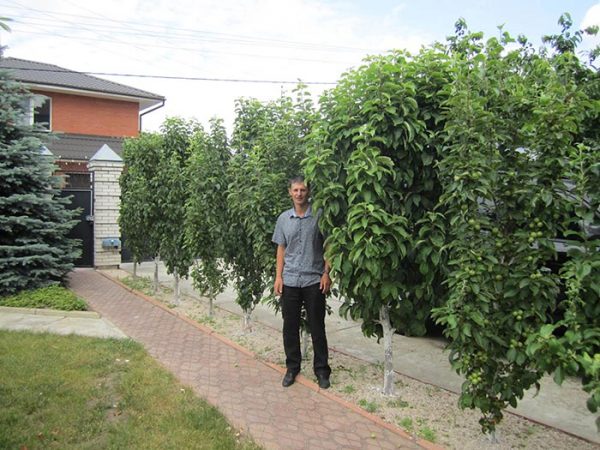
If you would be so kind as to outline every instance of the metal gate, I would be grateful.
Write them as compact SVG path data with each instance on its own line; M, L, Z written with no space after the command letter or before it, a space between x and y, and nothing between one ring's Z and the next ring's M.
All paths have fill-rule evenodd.
M67 208L72 209L80 209L78 216L76 218L78 222L69 233L68 237L79 240L81 244L82 255L74 262L76 267L94 267L94 250L93 227L92 204L92 191L79 189L66 189L61 191L61 197L71 197L71 201Z

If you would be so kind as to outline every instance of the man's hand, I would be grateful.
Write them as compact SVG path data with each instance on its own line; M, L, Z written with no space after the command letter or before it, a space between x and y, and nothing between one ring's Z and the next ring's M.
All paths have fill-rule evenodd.
M278 296L282 295L283 287L283 279L280 277L276 277L274 285L274 291L276 296Z
M331 279L328 273L323 273L323 274L320 281L320 289L323 294L328 294L331 286Z
M283 278L282 276L284 264L285 250L285 246L281 245L278 245L276 253L276 269L274 287L274 292L276 296L282 295L283 289Z

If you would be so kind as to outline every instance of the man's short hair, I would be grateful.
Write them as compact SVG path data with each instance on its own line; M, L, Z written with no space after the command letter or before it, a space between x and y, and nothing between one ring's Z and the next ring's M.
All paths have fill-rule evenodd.
M308 188L308 185L305 180L305 177L301 175L297 175L299 176L295 176L289 179L289 187L291 188L292 185L298 183L302 183L306 185Z

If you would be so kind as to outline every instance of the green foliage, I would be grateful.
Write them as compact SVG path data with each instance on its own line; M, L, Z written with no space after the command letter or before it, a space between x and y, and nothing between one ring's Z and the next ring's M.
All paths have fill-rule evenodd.
M86 303L71 291L63 287L56 285L52 285L46 287L33 290L22 291L15 295L3 297L0 297L0 306L32 308L41 308L67 311L82 310L88 309Z
M351 394L355 392L356 392L356 388L352 385L346 385L342 390L343 393L347 394Z
M429 427L425 426L420 428L418 434L424 439L431 442L435 443L437 439L437 435L435 431Z
M24 289L32 289L63 281L80 252L77 241L66 237L75 223L76 211L67 210L69 199L59 197L59 179L52 176L55 167L41 152L43 133L24 123L25 117L24 102L30 94L8 76L6 72L0 71L0 295L12 294Z
M377 403L370 401L365 400L367 399L361 399L358 401L358 405L367 411L371 413L375 413L378 409L378 407Z
M586 318L583 310L597 311L598 296L591 287L595 243L585 252L587 263L575 258L565 266L562 275L574 289L566 304L572 311L560 322L554 325L561 282L559 275L551 271L556 254L554 241L580 226L583 216L590 223L598 210L598 195L573 172L576 167L586 172L598 164L597 140L590 146L582 145L596 132L587 124L598 121L598 97L592 98L584 81L596 78L568 52L551 58L536 54L522 37L519 48L508 52L505 47L514 40L507 34L483 42L481 33L469 33L464 23L457 23L457 35L448 42L454 79L446 106L444 157L439 163L443 192L439 202L450 222L449 251L448 302L434 312L450 338L451 362L456 370L467 378L462 387L460 406L480 409L484 415L480 421L484 432L493 432L508 405L515 406L526 390L535 385L545 371L556 371L555 380L561 381L565 373L583 375L584 369L576 361L598 352L597 319ZM590 362L586 388L597 392L598 373ZM569 328L588 327L589 338L583 345ZM566 332L563 338L553 338L553 332L560 326ZM582 208L583 198L591 202Z
M210 135L199 129L192 138L190 146L191 154L187 170L188 187L189 191L186 207L186 246L198 260L192 272L195 287L200 293L213 299L226 288L227 281L225 268L222 261L225 253L228 225L227 202L227 167L230 157L226 133L222 121L213 119L211 123Z
M188 121L180 118L167 118L163 124L160 133L143 133L139 137L126 140L124 148L124 158L126 170L121 177L122 198L119 222L126 239L128 248L132 250L135 260L139 262L145 258L160 256L169 272L186 278L194 256L191 250L186 244L186 204L189 191L187 166L191 150L190 142L193 135L198 132L202 132L200 125L192 120Z
M147 295L152 295L157 293L153 293L153 282L151 279L144 276L137 276L135 277L131 276L127 276L119 280L127 286L132 289L143 293ZM161 286L162 289L166 289L165 288Z
M582 143L571 148L567 168L570 183L569 196L573 207L572 214L566 223L569 231L565 233L569 238L566 242L569 247L569 258L562 267L560 272L566 296L559 306L563 313L560 320L552 324L546 324L527 337L526 346L526 353L535 359L540 369L552 374L559 385L567 375L581 377L584 390L590 394L587 405L591 413L597 413L600 403L600 254L600 235L590 235L587 229L588 225L599 222L600 200L600 162L598 158L599 149L596 141L595 147L591 148ZM600 430L600 416L596 421Z
M227 259L231 267L240 306L246 311L251 311L256 303L261 300L266 289L271 286L275 271L275 253L271 239L278 214L291 207L288 193L288 179L300 173L300 162L305 153L307 136L314 115L312 103L301 85L295 102L289 97L282 97L276 102L264 103L251 99L238 100L232 144L234 154L228 169L229 188L227 201L231 227L228 234Z
M597 35L599 27L597 25L591 26L583 30L570 31L573 24L572 18L569 13L565 13L559 18L558 23L561 27L561 33L553 35L546 35L542 37L542 42L550 44L559 54L575 54L575 51L585 35ZM598 56L600 47L598 46L589 53L589 62L593 63L596 57Z
M158 177L158 173L162 144L162 137L156 133L142 133L138 137L124 140L123 157L125 168L120 178L121 196L119 223L121 231L125 238L127 248L131 251L134 261L140 262L147 258L158 256L160 240L156 225L160 217L160 211L156 202L157 194L154 189L158 185L153 181Z
M161 127L162 145L157 177L153 182L152 188L156 195L157 208L160 212L156 222L157 232L160 237L160 256L167 269L168 273L175 273L181 277L187 277L194 256L186 245L185 239L186 231L185 222L186 210L185 206L188 198L188 182L186 169L191 150L190 144L193 135L202 128L196 121L177 118L167 118Z
M404 417L398 421L398 425L405 429L406 431L411 432L413 431L414 426L413 421L411 417Z
M369 336L382 334L379 316L381 305L389 308L393 327L406 334L423 335L431 307L443 301L440 272L443 265L444 223L443 216L432 212L441 191L435 165L440 149L440 133L443 127L442 104L446 100L449 78L447 56L436 47L421 52L416 58L402 52L371 58L361 67L344 75L337 87L321 98L321 118L314 132L314 142L304 163L305 173L315 192L315 206L323 208L322 228L327 236L327 253L344 302L340 312L361 320L364 333Z

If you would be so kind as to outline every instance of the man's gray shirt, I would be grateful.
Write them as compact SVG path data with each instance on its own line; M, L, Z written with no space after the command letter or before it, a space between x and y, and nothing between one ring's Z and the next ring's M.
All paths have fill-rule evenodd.
M318 220L322 212L312 215L312 208L310 204L303 218L298 216L293 208L284 212L278 217L272 241L278 245L285 247L283 274L283 284L290 287L304 287L319 283L324 270L323 237L318 227Z

